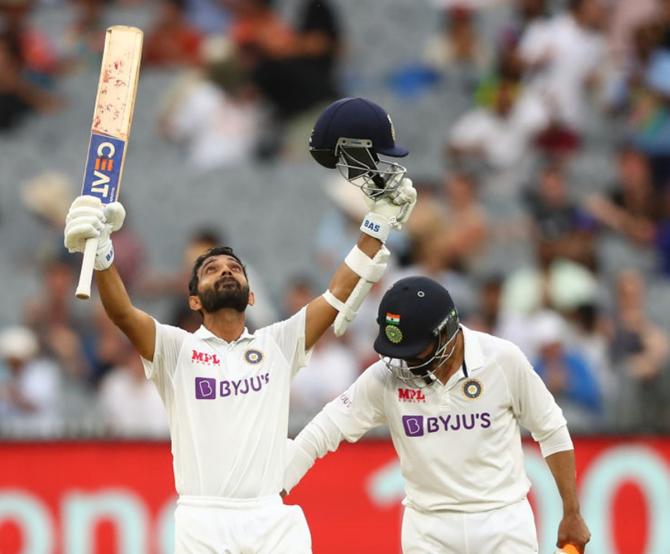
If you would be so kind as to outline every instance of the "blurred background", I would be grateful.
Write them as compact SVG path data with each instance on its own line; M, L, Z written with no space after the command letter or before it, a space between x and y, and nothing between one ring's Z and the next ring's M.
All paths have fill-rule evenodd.
M247 312L252 330L288 316L325 289L330 275L356 239L365 206L358 190L313 162L306 147L313 122L327 103L343 96L364 96L382 105L394 120L398 142L412 151L405 163L420 195L407 229L392 236L393 267L369 296L346 337L322 339L292 390L291 430L293 434L377 358L372 348L377 300L400 277L423 273L443 283L453 295L464 324L517 342L559 402L577 439L583 500L594 537L591 552L670 553L670 531L662 522L670 511L670 187L670 0L0 0L0 547L0 552L169 552L171 517L159 518L172 493L165 415L133 349L107 320L98 301L80 302L73 295L80 261L61 247L65 213L80 189L105 30L111 24L139 25L145 33L143 66L121 198L129 213L123 230L114 235L118 266L135 302L163 322L194 330L200 321L186 306L188 273L196 255L215 244L231 244L247 265L258 303ZM343 533L328 535L383 515L368 525L398 527L402 486L383 429L375 441L337 455L296 490L312 525L316 552L342 552ZM99 491L114 484L138 494L144 543L132 543L109 503L68 505L73 490ZM528 449L542 544L549 549L558 516L552 486ZM368 503L324 510L320 496L335 472L345 475L364 471L351 493ZM371 535L369 547L349 545L350 552L397 552L399 532ZM158 464L161 482L130 481L114 472L146 463ZM100 526L84 541L86 516L98 509L117 524Z

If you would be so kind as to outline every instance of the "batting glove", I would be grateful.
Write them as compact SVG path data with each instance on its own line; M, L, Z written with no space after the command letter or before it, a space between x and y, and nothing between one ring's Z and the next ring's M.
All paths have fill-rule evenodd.
M122 227L126 213L121 203L115 202L105 205L96 197L85 195L75 198L67 214L64 235L64 245L71 253L84 251L87 239L98 238L95 262L95 269L101 271L110 268L114 258L114 250L110 235Z
M410 178L403 178L399 186L388 194L378 199L373 199L366 196L365 199L370 211L365 217L361 226L361 231L380 240L381 242L385 242L392 228L399 231L410 216L416 202L417 194Z

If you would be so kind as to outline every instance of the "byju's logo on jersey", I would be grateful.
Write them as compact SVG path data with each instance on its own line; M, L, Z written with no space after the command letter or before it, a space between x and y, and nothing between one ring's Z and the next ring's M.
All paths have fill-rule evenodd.
M403 416L402 420L405 433L408 437L416 437L424 435L424 416Z
M191 361L194 363L204 365L220 366L221 362L217 355L208 353L200 352L196 350L192 350L192 357Z
M418 389L398 388L398 400L405 402L426 402L426 397L423 391Z
M218 397L240 396L254 392L258 392L269 383L269 372L261 375L256 375L251 377L238 380L223 380L218 382L213 378L209 378L195 377L195 399L215 399Z
M408 415L402 417L403 426L406 436L411 437L419 437L425 434L443 431L445 432L478 429L488 429L491 425L491 417L489 412L482 412L480 413L458 414L450 414L446 416L429 417Z
M217 388L216 379L210 378L195 378L195 395L196 399L215 399L217 395Z

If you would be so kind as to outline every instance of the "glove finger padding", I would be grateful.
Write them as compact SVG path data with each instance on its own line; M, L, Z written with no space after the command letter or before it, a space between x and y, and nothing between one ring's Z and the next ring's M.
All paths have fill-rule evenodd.
M95 222L77 220L67 225L65 230L64 239L64 244L69 252L83 252L86 240L99 237L102 231L95 225Z
M394 204L401 205L416 202L417 194L412 182L409 178L404 178L401 184L390 196Z
M71 205L70 210L81 207L102 208L102 202L98 197L89 195L80 195L74 199Z
M104 215L106 222L110 227L112 232L119 230L123 225L126 215L125 207L119 202L113 202L104 207Z

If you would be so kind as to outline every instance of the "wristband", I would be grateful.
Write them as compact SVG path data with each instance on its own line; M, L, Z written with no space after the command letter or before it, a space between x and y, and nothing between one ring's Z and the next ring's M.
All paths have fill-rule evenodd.
M386 241L390 232L391 226L388 220L385 216L370 211L364 218L360 228L362 232L379 240L383 243Z

